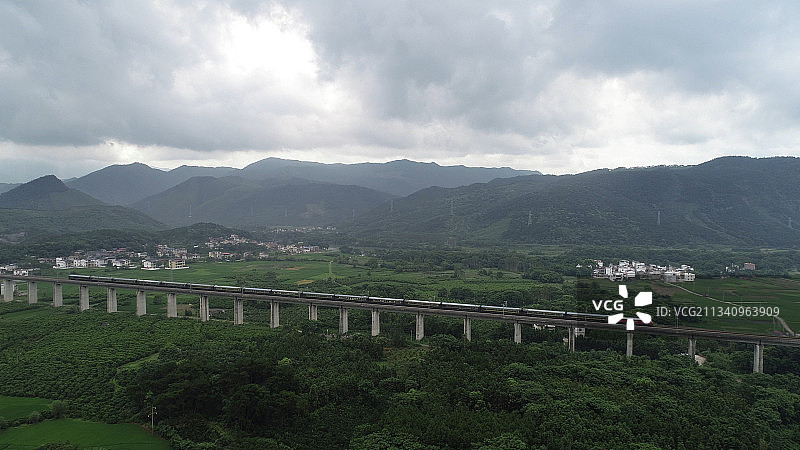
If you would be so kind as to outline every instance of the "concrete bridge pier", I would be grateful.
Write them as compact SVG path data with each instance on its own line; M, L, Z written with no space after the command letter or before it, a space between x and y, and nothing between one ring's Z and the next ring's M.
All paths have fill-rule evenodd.
M378 336L380 333L380 314L378 309L371 309L371 336Z
M465 317L464 320L464 334L465 338L469 341L471 341L471 318L469 317Z
M61 283L53 283L53 307L59 307L63 306L63 292Z
M318 319L318 305L313 304L309 304L308 307L308 319L313 321L317 321Z
M199 313L201 322L207 322L210 316L209 311L209 297L205 295L200 295L200 308Z
M631 332L627 332L626 357L630 358L633 354L633 333Z
M568 332L568 349L571 353L575 351L576 339L576 331L575 327L569 327Z
M114 313L118 312L117 293L115 288L108 287L107 290L107 313Z
M13 297L14 293L15 285L14 281L7 279L3 281L3 294L5 302L9 302L13 301Z
M167 300L167 318L173 318L177 317L177 293L168 293Z
M239 298L234 298L234 308L233 313L234 325L243 325L243 299Z
M137 294L136 313L137 316L141 316L146 315L146 290L137 290Z
M520 344L522 341L522 332L521 323L519 322L514 322L514 343Z
M28 290L28 302L29 304L33 304L37 303L38 299L37 285L36 282L30 281L27 282Z
M275 301L270 301L270 328L276 328L280 326L279 311L280 306L279 302Z
M763 354L764 348L764 344L760 341L755 344L754 353L754 360L753 373L763 373L764 369Z
M89 285L80 285L79 290L80 294L79 295L79 310L84 311L89 309Z
M696 351L696 338L692 337L689 337L688 342L688 354L692 361L696 360L695 359Z
M349 310L344 307L339 307L339 334L345 334L349 332L349 321L348 314Z
M420 313L416 314L415 338L418 342L424 338L424 315Z

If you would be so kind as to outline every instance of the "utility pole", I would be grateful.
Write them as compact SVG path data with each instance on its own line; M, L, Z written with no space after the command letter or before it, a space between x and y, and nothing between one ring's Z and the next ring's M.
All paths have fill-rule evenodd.
M151 431L155 430L154 429L154 418L156 414L157 416L156 408L155 406L151 406L151 411L149 415L151 419Z

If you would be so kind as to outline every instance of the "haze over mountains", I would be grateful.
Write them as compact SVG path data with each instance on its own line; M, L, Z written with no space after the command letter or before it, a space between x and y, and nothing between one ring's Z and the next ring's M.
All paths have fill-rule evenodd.
M362 235L436 241L454 239L463 242L502 242L553 244L627 244L661 246L711 244L800 247L800 158L767 158L725 157L694 166L599 170L573 175L554 176L546 175L516 177L451 189L429 188L374 210L358 218L358 230Z
M83 191L107 203L125 205L134 203L178 185L193 177L222 177L234 175L248 180L283 179L300 179L317 182L361 186L401 197L430 186L455 187L473 183L490 181L495 178L534 174L538 172L505 168L490 168L455 166L441 166L437 164L402 160L384 163L328 164L272 158L268 158L239 169L224 167L206 167L184 166L168 171L159 170L140 163L124 165L113 165L68 182L69 186Z
M20 185L17 183L0 183L0 193L6 192L16 187Z
M131 206L160 221L173 226L187 225L199 222L211 222L227 226L244 227L258 227L266 225L282 225L325 226L352 222L354 214L364 213L389 199L391 195L361 186L314 182L298 179L277 178L260 181L238 177L230 176L221 178L205 177L195 177L165 191L135 203Z
M737 246L800 247L800 158L724 157L695 166L667 166L593 171L561 176L535 174L473 182L511 169L456 168L400 160L385 164L325 165L269 159L244 169L183 167L166 172L139 164L109 167L70 182L70 186L82 186L105 198L138 199L131 208L112 207L87 194L69 188L54 177L44 177L0 194L0 233L27 232L65 232L104 228L155 228L205 222L248 229L276 226L334 226L367 242L388 241L481 244L624 244L670 246L717 244ZM437 179L456 184L458 173L465 185L457 187L435 187ZM406 197L396 193L424 183L428 185ZM386 189L372 189L378 179ZM313 179L292 176L299 171ZM178 180L183 181L158 191Z
M127 205L170 188L192 177L199 176L224 176L236 170L232 168L217 168L182 166L169 171L152 168L142 163L133 163L126 165L112 165L81 177L67 182L68 186L82 191L109 204Z

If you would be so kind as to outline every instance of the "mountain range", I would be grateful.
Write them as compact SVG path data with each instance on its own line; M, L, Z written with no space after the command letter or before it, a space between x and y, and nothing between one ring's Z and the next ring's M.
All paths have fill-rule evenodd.
M84 192L108 204L127 205L163 191L196 176L223 176L233 173L236 169L224 167L211 168L207 167L181 166L169 171L153 168L141 163L134 163L125 165L112 165L78 178L67 181L68 186Z
M182 166L169 171L152 168L144 164L112 165L65 183L109 204L130 205L178 185L193 177L216 177L237 176L243 179L259 181L269 179L301 179L314 182L361 186L396 196L404 196L431 186L456 187L478 182L486 182L495 178L534 174L538 172L505 168L493 168L454 166L441 166L435 163L426 163L404 160L381 163L329 164L273 158L267 158L242 168Z
M508 178L451 189L432 187L383 205L359 217L353 230L362 236L442 242L448 240L475 243L590 244L626 244L661 246L709 244L794 247L800 246L800 158L770 158L724 157L694 166L670 166L592 171L574 175L539 175Z
M800 158L778 157L772 158L724 157L694 166L669 166L591 171L572 175L521 175L453 187L427 186L407 196L394 194L439 172L445 184L457 182L445 174L465 170L475 176L490 176L481 168L457 168L403 161L374 165L353 165L344 171L351 174L368 170L375 175L322 181L292 176L294 169L270 173L271 164L305 167L305 175L316 179L333 166L271 160L244 169L183 167L166 172L139 164L109 167L70 182L69 187L53 176L43 177L0 194L0 233L58 233L105 228L152 229L206 222L246 229L285 225L334 226L366 243L387 241L476 244L546 244L551 245L596 244L660 246L713 245L800 248ZM112 206L72 187L77 184L103 190L110 196L128 195L129 199L154 191L126 207ZM385 190L368 187L377 179L387 180L392 172L403 180L399 189L386 180ZM183 181L159 191L176 180Z

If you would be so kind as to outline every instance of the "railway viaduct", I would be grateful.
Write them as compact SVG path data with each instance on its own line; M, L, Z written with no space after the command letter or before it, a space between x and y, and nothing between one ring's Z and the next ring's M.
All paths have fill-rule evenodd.
M624 324L612 324L536 315L521 314L518 308L499 308L491 312L437 307L437 302L429 302L427 306L385 303L376 301L351 301L304 296L302 292L295 297L192 288L192 284L185 287L159 286L157 282L137 284L115 282L111 279L100 281L77 280L35 276L0 275L3 285L3 301L12 301L16 282L27 283L28 304L38 303L37 283L53 283L53 307L63 307L62 289L64 284L77 285L79 289L79 310L84 311L89 309L89 287L107 288L107 312L112 313L117 312L117 289L136 290L136 316L146 315L146 300L148 292L161 292L167 294L167 317L177 317L177 294L184 294L200 296L200 321L209 321L209 296L230 298L233 302L234 325L243 324L244 313L243 308L244 298L270 302L270 327L277 328L280 323L280 303L307 304L309 320L317 320L319 306L339 309L339 334L348 333L348 310L353 309L371 310L371 333L374 337L380 333L380 311L415 314L415 338L420 341L424 336L424 319L426 315L463 318L465 339L471 340L471 321L475 319L511 322L514 328L513 339L517 344L522 342L522 324L557 326L568 329L568 349L575 352L576 331L582 328L625 332L627 336L626 356L632 356L634 334L671 336L688 339L688 354L693 360L697 350L697 339L703 339L754 344L753 372L764 372L763 351L765 345L800 347L800 339L773 335L762 335L685 327L643 326L627 331Z

